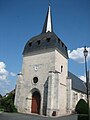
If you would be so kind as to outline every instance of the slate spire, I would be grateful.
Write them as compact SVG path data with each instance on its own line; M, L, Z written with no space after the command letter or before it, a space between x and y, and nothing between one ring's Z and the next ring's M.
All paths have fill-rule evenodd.
M42 33L50 32L54 32L53 31L52 18L51 13L51 9L50 2L48 8L48 9L46 17L43 28Z

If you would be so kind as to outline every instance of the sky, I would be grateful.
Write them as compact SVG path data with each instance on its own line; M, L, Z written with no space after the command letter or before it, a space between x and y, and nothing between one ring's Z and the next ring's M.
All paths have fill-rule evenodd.
M14 89L16 84L17 79L17 75L22 69L22 57L23 59L22 53L25 45L29 39L41 33L44 23L48 7L48 1L50 0L0 0L0 94L4 95ZM90 0L51 0L51 11L52 15L53 29L56 35L64 42L68 49L69 60L68 61L68 70L76 75L83 80L85 80L84 54L83 56L84 45L85 46L87 46L88 53L87 62L88 70L90 70Z

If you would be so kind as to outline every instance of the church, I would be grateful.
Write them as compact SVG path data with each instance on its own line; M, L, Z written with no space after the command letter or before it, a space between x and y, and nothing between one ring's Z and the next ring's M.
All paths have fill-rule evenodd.
M30 39L26 44L23 51L23 56L22 69L18 76L15 94L15 103L14 103L18 111L18 112L31 114L38 114L48 116L59 116L63 115L70 114L75 111L75 107L77 103L81 98L85 100L86 100L86 90L85 83L72 73L68 71L68 59L69 59L68 55L68 51L67 47L61 39L54 33L53 28L52 18L51 11L51 7L49 4L46 17L43 27L42 32L38 35Z

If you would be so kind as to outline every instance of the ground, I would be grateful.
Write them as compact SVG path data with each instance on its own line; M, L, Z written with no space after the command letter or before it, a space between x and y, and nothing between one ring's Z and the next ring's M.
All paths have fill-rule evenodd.
M14 113L0 113L0 120L78 120L76 118L78 117L76 115L72 115L64 117L48 117L37 115L26 114Z

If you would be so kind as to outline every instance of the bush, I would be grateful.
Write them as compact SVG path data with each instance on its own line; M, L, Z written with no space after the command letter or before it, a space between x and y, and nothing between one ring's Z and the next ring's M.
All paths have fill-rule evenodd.
M86 102L84 101L86 100L80 99L76 106L75 110L77 113L78 114L87 114L88 112L88 106Z
M0 108L0 112L4 112L4 108Z
M10 93L7 97L3 97L0 101L0 108L5 110L3 111L5 112L17 112L17 110L14 105L14 94Z

